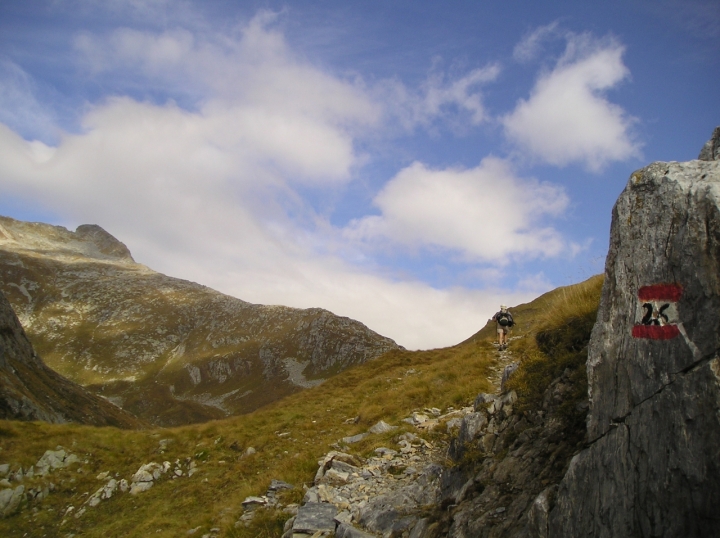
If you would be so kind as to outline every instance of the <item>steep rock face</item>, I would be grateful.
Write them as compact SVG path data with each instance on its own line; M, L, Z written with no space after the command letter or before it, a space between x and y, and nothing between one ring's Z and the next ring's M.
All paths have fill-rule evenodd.
M110 403L88 392L49 369L35 353L10 305L4 295L0 291L0 419L39 420L56 423L75 422L100 426L114 426L126 428L142 427L142 422Z
M546 527L548 536L720 536L720 519L716 513L720 497L720 359L717 355L720 339L720 165L717 140L719 129L700 155L706 160L652 164L633 174L615 206L601 305L589 348L588 367L589 394L588 437L591 445L573 459L560 487Z
M63 228L0 217L0 288L12 304L36 349L52 369L108 398L134 414L158 424L171 425L203 421L252 410L298 390L318 384L338 371L371 359L399 346L357 322L320 309L301 310L287 307L255 305L222 294L198 284L162 275L134 262L125 245L97 226L83 225L74 233Z

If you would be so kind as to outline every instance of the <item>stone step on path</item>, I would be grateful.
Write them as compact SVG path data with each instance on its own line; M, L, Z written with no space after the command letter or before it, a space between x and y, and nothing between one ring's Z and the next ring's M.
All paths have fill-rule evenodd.
M366 459L339 451L331 451L320 462L314 485L307 489L302 505L298 509L298 515L288 520L283 538L307 538L325 536L337 536L345 538L368 538L390 534L400 536L404 532L417 525L419 508L435 502L436 483L439 477L440 467L436 462L445 457L446 446L429 442L420 435L409 432L397 436L395 448L380 447L375 450L375 456ZM329 523L331 518L333 522L332 535Z
M320 460L313 486L307 489L301 506L297 508L297 514L286 522L283 538L319 538L323 536L334 536L342 538L369 538L381 536L421 536L429 522L423 518L423 507L435 505L438 499L441 464L448 456L448 446L443 443L432 443L422 437L424 433L437 427L458 428L467 416L477 414L474 406L457 410L451 409L443 415L438 408L427 409L425 413L415 412L405 422L414 426L418 433L404 433L394 439L395 447L377 447L374 457L362 458L342 451L340 444ZM498 364L492 368L491 380L500 394L500 386L509 369L514 366L512 351L505 350L498 353ZM504 403L511 409L512 402L499 402L499 396L487 395L489 405L496 402L500 409ZM395 427L382 422L377 425L383 433ZM345 437L343 443L352 444L356 440ZM248 514L242 518L252 517Z

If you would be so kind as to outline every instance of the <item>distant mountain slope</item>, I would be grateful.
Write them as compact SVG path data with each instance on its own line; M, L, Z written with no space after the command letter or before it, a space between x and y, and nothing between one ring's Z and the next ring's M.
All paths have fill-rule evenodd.
M239 538L279 537L289 515L280 508L245 510L242 503L249 496L264 496L274 478L295 485L293 490L277 494L285 497L280 504L299 503L305 494L304 485L312 486L319 465L333 444L362 459L381 446L398 452L384 467L375 468L364 493L371 500L380 497L377 482L402 484L409 476L422 477L425 441L443 454L453 431L456 436L463 407L471 406L479 393L494 393L508 360L518 360L546 322L542 316L553 316L556 328L571 325L578 313L576 288L597 287L589 283L554 290L531 302L511 308L517 322L506 358L492 344L495 334L440 349L418 351L396 350L340 373L329 382L292 395L252 413L201 425L196 424L170 429L124 432L120 435L100 429L0 421L0 462L27 469L48 449L61 445L77 454L88 454L81 474L74 468L58 470L46 480L61 486L44 499L31 502L16 515L0 520L0 536L14 537L33 536L43 527L48 536L72 534L85 537L128 536L186 536L191 529L197 537L219 527L218 535ZM484 482L460 481L465 496L440 505L423 505L410 517L430 517L435 529L455 515L477 499L500 492L485 509L497 524L511 508L506 499L532 500L536 485L548 479L548 474L536 473L527 484L515 480L531 465L533 470L551 465L562 470L571 434L548 413L544 419L561 437L526 458L510 449L510 427L485 460L484 469L492 474L497 465L513 464L511 484L503 471ZM183 462L183 470L195 464L199 472L173 479L166 473L151 489L137 496L119 492L79 516L57 517L73 506L76 514L83 502L90 506L84 491L96 491L104 485L96 476L110 470L110 477L130 479L144 463L165 461ZM431 407L448 414L432 432L403 421L417 412L433 419ZM555 375L566 367L551 359L534 373L543 383L537 388L542 394ZM381 420L399 427L391 432L368 435L355 444L343 440L367 431ZM531 444L538 437L548 438L543 427L523 421ZM337 482L328 485L326 493L346 489L340 474ZM435 484L421 483L416 489L429 491L448 482L443 478ZM399 511L412 507L412 498L398 502ZM42 490L43 482L25 481L26 486ZM452 477L465 468L453 463ZM409 458L415 474L404 473ZM568 312L558 316L558 309L567 302ZM438 463L445 466L450 461L440 456ZM413 521L398 514L395 521ZM242 516L255 514L251 523ZM362 482L362 475L347 480ZM551 403L559 407L567 398ZM563 337L557 343L563 345L569 341ZM472 465L471 456L463 463Z
M143 426L143 422L103 399L90 393L48 368L35 353L7 299L0 292L0 419L39 420L56 423L74 422L99 426L115 426L123 428L137 428Z
M52 369L108 398L134 414L164 426L196 422L247 412L291 393L316 384L351 365L362 363L399 346L357 322L320 309L299 310L287 307L254 305L225 295L198 284L162 275L134 262L127 247L96 225L83 225L74 233L64 228L0 217L0 290L6 294L38 352Z

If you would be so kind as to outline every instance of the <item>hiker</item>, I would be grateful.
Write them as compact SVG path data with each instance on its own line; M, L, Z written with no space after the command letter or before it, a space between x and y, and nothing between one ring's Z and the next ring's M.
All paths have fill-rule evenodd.
M514 324L513 318L506 305L501 305L500 310L493 316L492 320L496 321L498 338L499 350L502 351L507 349L507 342L509 330Z

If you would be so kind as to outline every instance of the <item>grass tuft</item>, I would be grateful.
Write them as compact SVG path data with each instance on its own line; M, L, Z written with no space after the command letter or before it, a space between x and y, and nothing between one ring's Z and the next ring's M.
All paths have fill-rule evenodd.
M541 408L543 395L552 381L568 370L573 390L571 397L567 398L560 410L561 414L570 415L574 414L574 406L587 396L587 381L585 365L587 358L587 349L592 329L596 320L604 276L598 275L580 284L557 290L537 320L536 330L534 334L529 334L517 343L516 350L520 358L519 368L507 383L508 390L516 390L518 397L517 409L521 411Z

